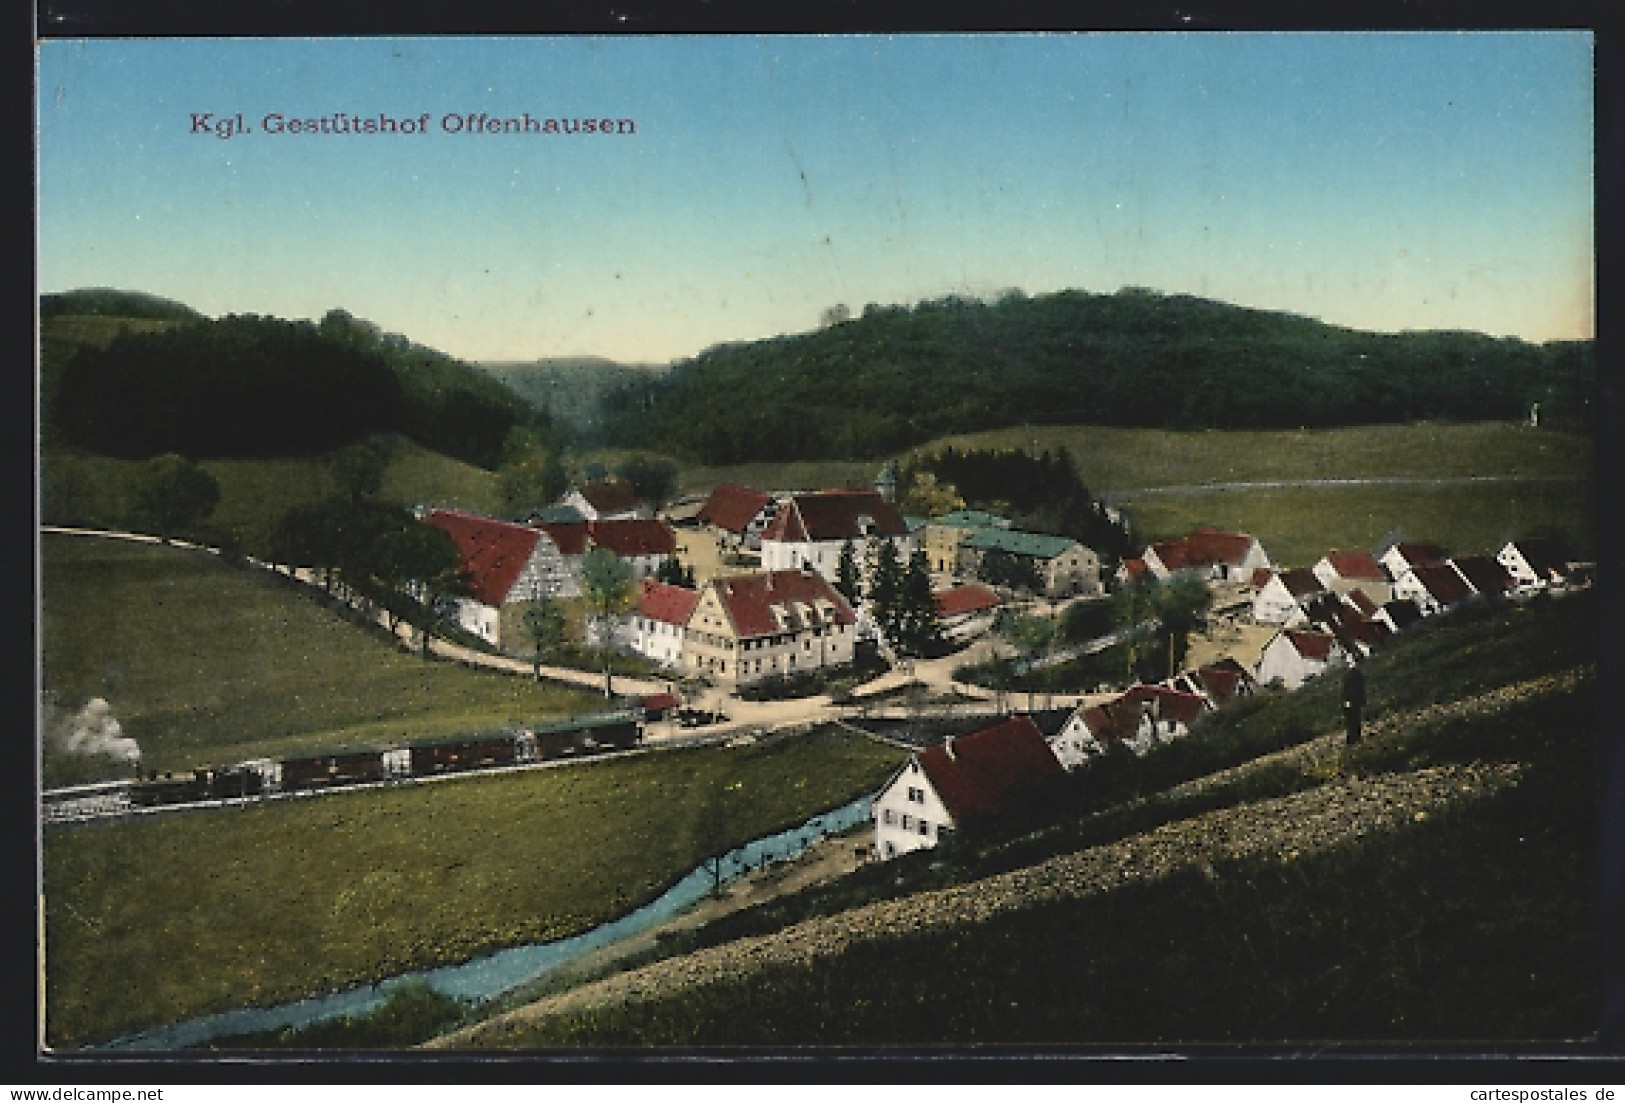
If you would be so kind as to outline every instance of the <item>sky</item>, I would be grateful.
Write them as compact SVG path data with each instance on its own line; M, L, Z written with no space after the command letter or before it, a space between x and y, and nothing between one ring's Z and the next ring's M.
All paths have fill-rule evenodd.
M1321 34L1192 33L927 36L47 40L38 46L38 282L42 292L109 286L175 298L206 314L250 313L316 319L335 307L468 361L510 361L581 355L664 364L717 344L816 329L825 310L965 295L1145 287L1295 313L1369 330L1464 329L1541 341L1594 335L1592 38L1584 32ZM610 133L486 132L477 118L618 121ZM340 130L358 118L396 125L395 133L322 133L321 119Z

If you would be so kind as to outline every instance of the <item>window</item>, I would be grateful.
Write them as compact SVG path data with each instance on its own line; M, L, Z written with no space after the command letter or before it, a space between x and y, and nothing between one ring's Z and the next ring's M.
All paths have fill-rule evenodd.
M889 808L884 810L883 815L883 823L890 825L896 823L896 815L894 810Z
M902 815L901 826L905 831L910 830L913 824L913 817L909 814L906 813Z
M922 819L918 821L918 832L920 836L929 837L929 823Z
M909 787L907 791L907 798L910 802L924 804L924 790L921 788Z

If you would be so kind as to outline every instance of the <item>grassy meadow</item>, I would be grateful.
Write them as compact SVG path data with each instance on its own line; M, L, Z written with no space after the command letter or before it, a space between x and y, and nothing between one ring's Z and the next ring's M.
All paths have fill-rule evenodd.
M265 1005L514 945L575 934L651 899L706 857L874 790L903 756L899 751L837 729L735 747L680 750L539 770L51 831L44 839L47 1040L68 1047L240 1005Z
M229 535L247 549L263 548L279 519L292 507L317 501L336 491L323 456L302 458L206 460L201 465L220 483L221 497L217 508L203 526L205 536ZM143 462L126 460L62 449L47 449L41 460L41 510L44 523L119 528L129 524L140 490ZM423 504L498 514L503 504L497 475L429 450L403 439L394 443L380 496L409 505Z
M125 733L141 743L144 768L166 770L272 755L500 727L515 718L533 719L599 709L602 699L587 693L421 658L390 643L381 632L352 623L324 608L303 589L267 573L228 566L205 553L88 537L42 536L43 688L72 710L91 697L105 697ZM72 764L48 752L46 782L65 783Z
M1021 426L941 439L916 450L926 454L951 444L960 449L1029 449L1035 441L1040 449L1068 448L1078 466L1081 479L1094 492L1115 495L1139 488L1230 482L1362 477L1459 477L1491 475L1576 479L1588 475L1593 461L1593 444L1583 436L1530 428L1522 423L1418 423L1297 431L1176 431L1090 426Z
M1193 797L1164 797L1167 787L1333 729L1338 722L1335 680L1221 714L1199 734L1088 781L1089 809L966 838L953 856L918 855L731 916L669 944L671 953L758 933L874 899L969 880L1124 837L1216 808L1312 788L1340 776L1369 776L1458 763L1521 763L1524 774L1510 792L1294 860L1228 860L1082 899L1046 904L975 925L864 942L808 966L777 965L675 994L527 1020L477 1037L477 1044L507 1048L695 1046L1413 1042L1581 1039L1595 1029L1599 1004L1594 802L1574 796L1594 791L1595 680L1585 677L1471 718L1423 717L1377 733L1330 765L1278 764ZM1596 609L1587 597L1457 615L1397 643L1370 666L1371 716L1405 713L1595 661Z

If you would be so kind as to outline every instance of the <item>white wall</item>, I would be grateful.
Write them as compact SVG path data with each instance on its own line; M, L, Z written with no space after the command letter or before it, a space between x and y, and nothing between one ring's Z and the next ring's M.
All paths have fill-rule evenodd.
M917 850L935 847L939 841L941 828L954 829L952 818L914 756L908 762L875 800L873 807L876 857L884 859ZM923 821L926 834L921 834L920 825Z

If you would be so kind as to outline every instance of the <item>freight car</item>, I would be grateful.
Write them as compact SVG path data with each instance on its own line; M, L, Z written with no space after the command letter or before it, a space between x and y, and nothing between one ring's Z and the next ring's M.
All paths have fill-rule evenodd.
M367 750L328 755L283 759L281 767L281 785L284 790L319 788L379 781L389 776L384 761L384 751Z
M415 743L410 747L412 776L428 776L446 772L514 765L519 759L519 733L511 733L467 739Z

